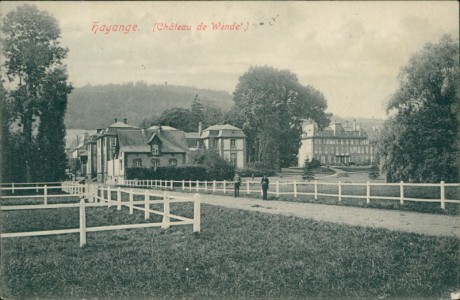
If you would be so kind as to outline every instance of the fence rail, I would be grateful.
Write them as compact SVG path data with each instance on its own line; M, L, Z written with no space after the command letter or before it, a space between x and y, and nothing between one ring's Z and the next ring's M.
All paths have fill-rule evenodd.
M312 196L316 201L320 196L336 198L341 202L344 198L353 199L365 199L367 204L372 200L389 200L398 201L402 205L406 202L429 202L440 203L440 208L445 209L445 203L453 203L460 204L460 200L453 198L459 196L460 184L456 183L445 183L442 181L439 183L407 183L403 182L395 183L368 182L363 183L339 182L335 183L331 182L305 181L299 181L280 181L272 182L268 194L276 197L290 195L297 199L300 196ZM215 181L183 180L179 181L171 180L123 180L120 184L124 186L133 187L139 187L152 189L179 190L193 192L203 191L209 193L223 192L224 194L233 192L234 186L234 182L230 181ZM242 182L239 192L249 194L262 194L259 182L250 180ZM432 189L429 193L425 191L418 193L431 198L408 196L413 192L408 190L415 187L419 189L428 188ZM348 187L360 188L364 189L359 194L347 192ZM456 188L457 191L453 193L446 193L446 188ZM438 190L434 192L433 188Z
M74 182L64 182L58 187L53 187L43 186L44 195L3 196L4 199L26 199L43 197L43 204L23 205L14 204L10 205L2 205L1 210L9 211L16 210L45 209L72 208L79 208L79 228L56 230L25 232L1 233L0 238L36 236L50 235L72 233L80 233L80 247L86 246L86 238L87 232L141 228L156 227L160 227L166 229L173 225L193 225L193 232L200 232L201 222L201 202L199 194L196 194L192 197L178 197L170 195L166 192L161 193L155 192L149 190L141 191L130 189L123 189L119 186L116 190L109 186L91 185L85 185ZM121 210L122 206L128 207L130 216L136 210L144 211L144 219L148 221L151 213L163 216L162 222L150 223L128 224L108 226L86 227L86 209L92 207L111 207L112 205L117 206L117 210ZM78 203L70 203L48 204L47 200L49 196L46 191L53 188L60 189L67 194L52 195L58 197L76 196L81 198ZM189 218L171 213L170 206L171 203L182 203L185 202L193 202L193 218ZM152 204L163 204L163 211L151 209ZM143 201L134 200L135 195L143 196ZM13 189L11 187L0 187L0 191ZM123 200L123 195L127 195L128 201ZM29 189L35 189L35 187L29 187ZM115 197L112 197L112 193L115 193Z

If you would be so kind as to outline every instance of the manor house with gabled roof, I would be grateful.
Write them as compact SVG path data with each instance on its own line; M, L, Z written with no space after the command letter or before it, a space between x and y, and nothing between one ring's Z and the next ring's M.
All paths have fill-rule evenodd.
M126 119L121 123L115 118L115 122L92 137L87 145L89 157L87 167L87 175L88 179L100 182L108 182L116 183L126 178L126 169L131 168L147 168L172 165L183 165L190 162L190 153L201 148L216 149L221 156L229 160L237 167L243 168L245 164L245 136L242 130L230 125L214 125L202 131L200 123L198 133L186 133L173 127L156 125L146 129L128 125Z

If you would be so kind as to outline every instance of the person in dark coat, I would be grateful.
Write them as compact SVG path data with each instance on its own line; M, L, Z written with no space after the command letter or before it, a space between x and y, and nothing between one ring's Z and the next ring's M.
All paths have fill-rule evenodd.
M241 183L241 178L239 174L237 173L235 173L235 176L233 182L234 180L234 197L239 197L239 191Z
M267 200L267 193L269 186L269 180L267 176L265 174L262 178L261 183L261 185L263 193L263 200Z

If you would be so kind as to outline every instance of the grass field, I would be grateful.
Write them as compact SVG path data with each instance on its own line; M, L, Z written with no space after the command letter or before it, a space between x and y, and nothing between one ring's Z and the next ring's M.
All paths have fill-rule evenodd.
M191 226L179 226L164 230L156 228L89 233L86 247L80 250L78 234L43 237L9 238L2 240L1 274L2 296L15 299L245 299L362 298L407 298L446 299L453 290L459 287L459 239L400 233L381 229L370 229L325 223L286 216L271 215L202 205L202 232L193 235ZM2 228L3 232L73 228L78 227L78 209L2 212ZM129 216L127 207L117 212L116 207L108 208L103 207L87 209L87 226L144 222L142 211ZM187 216L192 216L192 206L187 204L172 204L172 212ZM160 218L152 218L152 223Z

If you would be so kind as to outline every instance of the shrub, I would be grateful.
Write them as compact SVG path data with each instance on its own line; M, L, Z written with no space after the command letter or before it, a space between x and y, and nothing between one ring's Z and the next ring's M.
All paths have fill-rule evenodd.
M250 177L254 176L255 177L260 177L264 175L271 176L277 175L275 174L277 173L273 170L269 169L261 169L249 168L245 168L243 169L238 169L238 173L243 177Z

